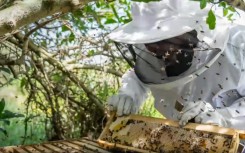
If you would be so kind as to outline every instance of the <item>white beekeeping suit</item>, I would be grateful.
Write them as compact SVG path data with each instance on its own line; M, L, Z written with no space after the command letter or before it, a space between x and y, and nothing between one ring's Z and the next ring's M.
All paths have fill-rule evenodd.
M109 101L110 109L116 109L118 115L137 113L141 105L147 97L149 88L155 99L155 108L167 118L179 121L180 125L185 125L190 119L195 118L195 122L204 123L211 123L221 126L245 130L245 21L239 18L233 23L216 14L216 28L211 31L206 23L206 17L210 8L207 5L207 10L199 10L199 2L183 0L164 0L159 2L141 3L138 2L132 3L132 11L133 21L117 29L110 34L108 38L121 43L132 44L137 55L136 65L134 69L127 72L122 79L122 86L117 95L112 96ZM199 41L193 54L190 66L187 70L175 76L168 76L162 59L157 58L151 54L145 44L157 42L178 36L194 30L197 32L197 37ZM180 114L175 108L176 100L185 106ZM219 8L212 7L215 12L219 12ZM240 16L244 17L244 13L240 11Z

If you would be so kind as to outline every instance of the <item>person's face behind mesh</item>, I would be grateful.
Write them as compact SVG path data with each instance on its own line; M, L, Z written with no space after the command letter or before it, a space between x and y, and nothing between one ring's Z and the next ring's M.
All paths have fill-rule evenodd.
M166 66L165 68L168 75L169 76L176 76L182 73L188 69L188 68L192 65L188 63L191 63L194 51L193 50L197 45L198 41L199 41L197 37L197 32L194 30L192 31L176 37L152 43L145 44L146 48L151 52L158 58L164 60Z

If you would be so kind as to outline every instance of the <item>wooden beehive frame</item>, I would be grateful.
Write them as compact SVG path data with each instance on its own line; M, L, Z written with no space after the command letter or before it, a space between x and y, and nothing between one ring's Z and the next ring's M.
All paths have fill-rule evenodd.
M219 126L207 125L193 123L189 123L183 128L187 129L200 131L218 134L221 135L226 135L231 136L234 142L233 151L231 152L236 152L236 150L238 147L239 142L239 138L244 140L245 136L245 132L243 131L227 128L217 127ZM99 143L103 146L107 148L116 148L120 149L124 151L126 150L136 152L140 152L144 153L145 152L149 152L149 151L141 149L126 145L113 143L109 142L104 139L110 129L109 129L113 121L115 120L114 115L112 115L103 131L100 136L98 140ZM124 120L132 120L141 121L149 123L159 123L165 125L167 125L173 127L179 127L179 126L178 122L170 120L157 118L147 117L136 115L131 115L129 116L123 117Z

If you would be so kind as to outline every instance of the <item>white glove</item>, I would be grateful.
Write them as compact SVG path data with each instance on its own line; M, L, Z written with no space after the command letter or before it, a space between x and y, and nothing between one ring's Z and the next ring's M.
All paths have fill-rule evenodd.
M134 114L138 113L139 108L137 107L136 107L135 103L131 97L125 94L117 94L119 95L114 95L109 98L108 100L109 110L112 111L117 111L117 115L120 116L125 115Z
M204 101L198 101L194 102L188 102L184 107L180 113L179 117L178 115L179 123L182 126L186 125L188 121L194 118L194 119L196 123L207 124L217 125L219 126L226 127L228 126L228 122L219 111L214 109L211 104L207 103Z
M138 113L140 107L147 97L148 95L148 89L145 84L142 83L138 78L135 73L135 72L130 70L123 75L122 80L122 85L120 89L119 90L118 94L113 96L108 99L109 110L113 111L117 111L117 115L119 116Z

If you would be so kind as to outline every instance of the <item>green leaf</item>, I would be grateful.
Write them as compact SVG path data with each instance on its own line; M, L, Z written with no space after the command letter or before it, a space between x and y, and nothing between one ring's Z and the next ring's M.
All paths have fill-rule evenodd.
M111 3L110 6L115 16L120 23L120 19L118 14L115 8L115 7L114 3Z
M221 6L225 8L226 8L226 2L223 1L219 3L219 6Z
M22 78L20 84L21 89L22 88L26 85L27 81L26 78Z
M69 43L64 39L61 41L61 45L65 44L66 45Z
M8 119L15 118L24 117L24 115L22 114L12 112L8 110L4 110L6 111L3 111L1 118L2 119Z
M223 16L226 16L228 13L228 9L224 8L223 11Z
M126 5L127 4L127 0L119 0L119 2Z
M0 67L0 71L3 71L9 74L11 74L11 73L10 69L4 67Z
M232 12L236 12L235 8L231 6L230 6L226 9L228 9Z
M126 12L126 13L129 19L132 20L132 18L130 13L127 9Z
M227 16L228 20L232 21L232 18L233 14L230 14Z
M54 73L56 74L52 75L52 80L56 83L62 82L63 78L62 77L59 73Z
M89 50L88 55L89 56L93 56L95 53L95 51L93 50Z
M7 138L8 135L6 130L2 128L0 128L0 132L2 132Z
M74 33L71 33L69 36L69 42L71 42L75 40L75 36Z
M205 0L201 0L200 4L200 8L203 9L206 7L207 3L207 1Z
M5 101L3 97L0 102L0 118L1 116L5 106Z
M117 21L111 18L110 18L106 20L104 24L110 24L117 23Z
M209 29L212 29L210 30L215 29L216 23L216 18L212 10L211 9L208 13L208 18L207 16L206 22L209 26Z
M69 31L71 30L66 26L64 24L62 27L62 32Z
M97 8L100 8L101 4L100 5L100 1L98 1L95 3Z
M131 19L124 19L123 22L125 24L132 21Z

